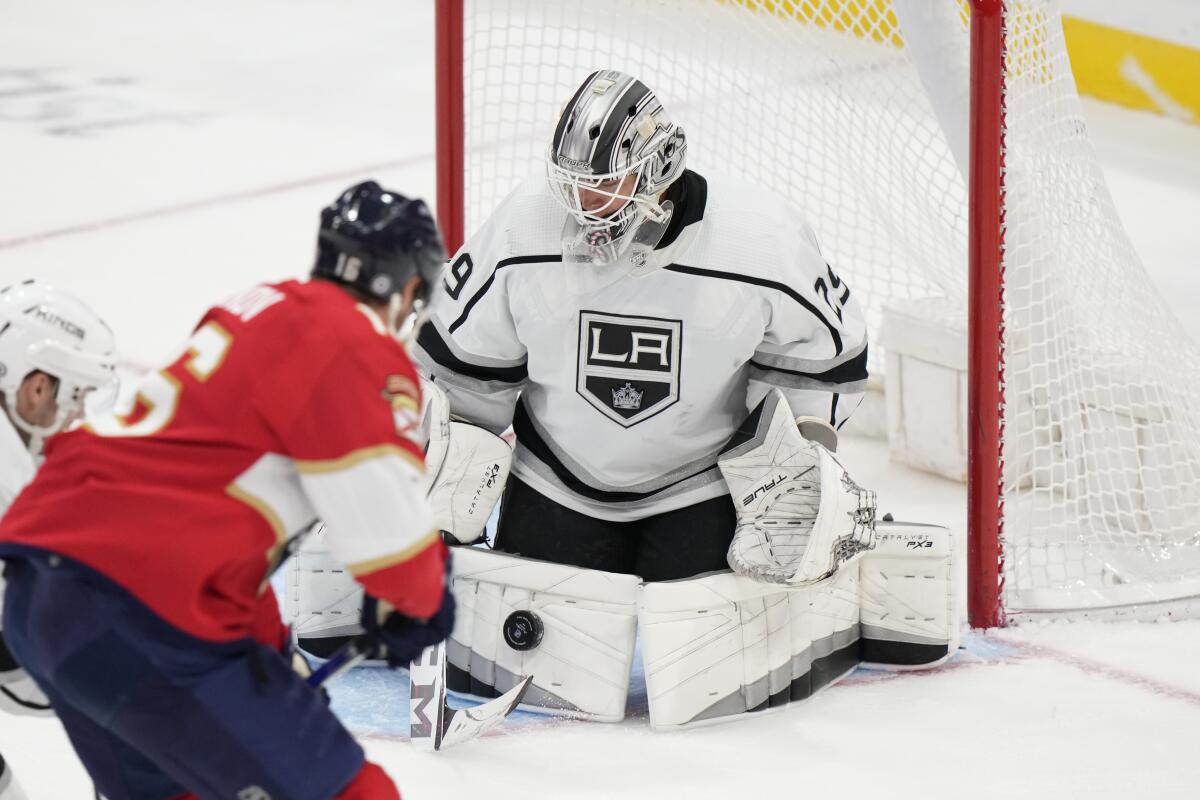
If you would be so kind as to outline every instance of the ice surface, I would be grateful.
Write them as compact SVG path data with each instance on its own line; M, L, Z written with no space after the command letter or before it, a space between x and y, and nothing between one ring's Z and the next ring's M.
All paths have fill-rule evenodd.
M54 281L92 302L114 327L123 356L134 364L153 364L171 357L205 307L254 281L304 274L311 259L317 210L350 182L367 177L433 199L432 2L355 0L342 3L254 0L177 4L139 0L6 4L0 45L0 284L31 276ZM455 798L722 798L859 796L905 798L1192 798L1200 791L1200 621L1150 624L1055 623L966 638L961 655L936 673L862 672L805 704L776 713L686 733L649 732L642 698L633 697L630 718L621 725L586 724L522 715L483 740L432 756L407 746L403 676L368 667L353 672L333 687L334 707L411 800ZM1200 337L1200 128L1088 102L1089 122L1122 218L1154 278L1191 333ZM89 784L56 720L0 716L0 749L34 800L91 798ZM855 478L879 491L881 508L898 516L964 528L964 487L892 466L881 442L851 440L843 453Z

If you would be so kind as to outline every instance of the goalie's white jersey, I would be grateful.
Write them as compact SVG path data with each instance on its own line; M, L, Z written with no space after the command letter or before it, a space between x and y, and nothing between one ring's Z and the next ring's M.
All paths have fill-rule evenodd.
M859 404L867 377L865 321L855 295L823 258L808 224L783 201L746 182L711 180L688 171L667 193L676 205L673 222L646 266L564 263L561 252L566 213L553 199L543 176L530 178L504 200L481 230L454 256L414 350L417 362L448 394L453 414L499 432L512 423L518 439L512 473L554 501L597 518L628 521L691 505L728 492L716 466L717 456L743 419L773 385L782 389L796 415L815 415L838 427Z

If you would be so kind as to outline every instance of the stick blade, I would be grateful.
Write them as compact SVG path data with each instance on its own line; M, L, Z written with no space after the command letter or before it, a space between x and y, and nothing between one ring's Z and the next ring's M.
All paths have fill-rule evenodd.
M478 706L462 709L445 709L444 731L434 749L443 749L480 736L500 724L520 704L532 681L533 675L525 677L516 685L500 696Z

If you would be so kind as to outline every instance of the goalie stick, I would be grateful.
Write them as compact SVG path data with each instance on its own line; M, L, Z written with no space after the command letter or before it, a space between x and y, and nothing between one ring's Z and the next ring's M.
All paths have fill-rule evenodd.
M410 665L410 739L419 750L439 750L476 738L501 723L520 703L532 681L532 676L528 676L502 695L476 707L457 709L450 708L446 700L444 643L425 649L418 660ZM371 637L365 634L354 638L336 652L306 680L314 689L339 676L371 656L375 648Z

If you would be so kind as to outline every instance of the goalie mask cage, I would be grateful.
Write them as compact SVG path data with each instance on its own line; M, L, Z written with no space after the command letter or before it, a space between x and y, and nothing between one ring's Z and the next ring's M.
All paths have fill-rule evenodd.
M791 200L809 216L828 260L849 279L869 313L873 372L883 367L879 325L884 303L915 304L929 298L970 318L968 603L972 625L987 627L1032 613L1163 614L1191 610L1200 586L1200 356L1155 289L1121 227L1090 143L1065 48L1059 6L1052 0L544 0L438 0L438 215L453 250L525 176L543 169L545 148L562 104L591 70L608 66L634 74L656 90L689 137L689 167L743 177Z

